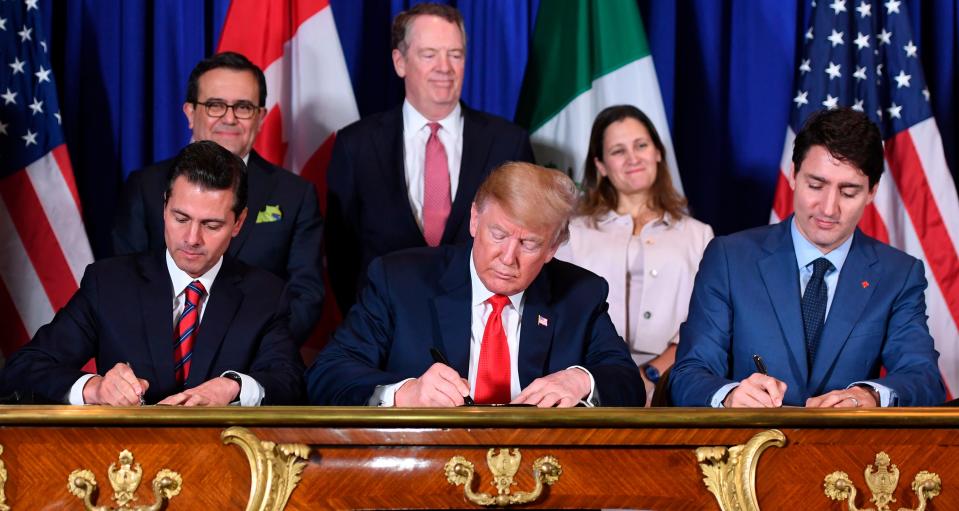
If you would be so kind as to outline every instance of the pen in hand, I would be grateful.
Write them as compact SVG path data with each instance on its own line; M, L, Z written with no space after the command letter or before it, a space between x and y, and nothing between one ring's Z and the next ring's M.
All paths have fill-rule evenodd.
M430 347L430 353L434 362L443 364L449 367L452 367L441 352L435 347ZM471 396L467 395L463 397L465 405L471 406L475 404Z
M764 375L768 375L767 370L762 357L755 353L752 357L756 367L758 373Z

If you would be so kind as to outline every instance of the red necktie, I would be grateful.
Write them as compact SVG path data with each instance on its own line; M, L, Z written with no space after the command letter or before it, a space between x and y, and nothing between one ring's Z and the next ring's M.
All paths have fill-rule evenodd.
M185 306L178 319L175 335L174 358L175 377L178 385L183 385L189 374L194 343L197 334L199 319L199 305L200 299L206 292L203 285L198 281L194 281L185 288Z
M446 151L437 133L441 127L439 123L432 122L428 124L431 132L426 145L425 158L423 210L423 222L424 236L429 246L436 246L440 244L447 219L451 209L451 195L450 178Z
M502 319L502 312L509 301L508 297L501 295L495 295L487 301L492 305L492 311L487 320L482 341L478 367L475 391L475 402L480 404L509 403L511 399L511 378L510 355Z

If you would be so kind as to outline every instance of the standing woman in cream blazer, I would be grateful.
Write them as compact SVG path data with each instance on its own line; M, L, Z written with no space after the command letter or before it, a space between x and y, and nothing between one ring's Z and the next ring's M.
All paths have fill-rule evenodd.
M632 357L639 366L647 391L647 404L652 399L653 389L661 374L673 364L680 325L686 318L695 275L706 244L713 238L713 229L687 215L686 200L673 188L664 155L664 147L654 126L644 113L631 105L620 105L607 108L599 113L593 124L586 162L583 185L585 194L579 215L570 222L570 240L558 250L556 257L584 267L605 278L609 284L609 313L619 333L629 346Z

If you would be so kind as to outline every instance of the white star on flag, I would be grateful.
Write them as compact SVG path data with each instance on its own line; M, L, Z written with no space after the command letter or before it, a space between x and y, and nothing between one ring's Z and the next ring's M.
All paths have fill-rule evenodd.
M45 82L50 82L49 76L51 71L43 68L42 63L38 69L39 69L35 74L38 78L38 84Z
M803 59L800 66L799 67L799 71L802 73L811 72L810 59Z
M797 91L797 95L793 100L797 105L797 107L808 104L808 98L807 100L808 92L806 91Z
M884 4L887 10L887 14L899 13L899 9L901 2L898 0L889 0Z
M856 111L863 112L864 112L864 100L860 99L857 99L851 108Z
M809 40L814 39L813 30L813 29L811 26L807 31L805 35L805 38Z
M53 115L56 119L59 126L61 123L61 116L59 112L58 112Z
M865 34L858 33L857 37L854 42L857 47L857 49L862 50L862 49L870 46L869 40L869 36Z
M0 122L0 135L7 135L7 130L6 130L9 125L2 122Z
M13 69L13 74L15 75L19 73L24 73L24 66L25 62L20 60L15 56L14 62L9 64Z
M861 19L871 15L871 4L862 1L856 9L856 11L860 13Z
M911 39L906 46L903 47L906 53L906 57L908 58L910 57L915 58L917 53L917 45L916 47Z
M25 0L25 4L27 5L27 9L28 11L32 9L38 9L38 0Z
M930 100L930 93L928 89L928 87L924 88L923 87L922 93L924 97L927 102Z
M42 104L43 106L43 101L41 101L35 98L33 102L29 106L29 108L33 111L33 115L35 115L39 113L43 113Z
M905 74L904 70L900 70L900 73L896 76L894 78L897 83L897 88L908 87L910 86L911 75Z
M834 97L827 93L827 97L822 103L823 106L829 109L834 109L838 107L838 97Z
M887 112L888 111L891 118L897 118L895 119L901 118L901 114L902 106L897 105L895 102L891 102L891 107L887 108Z
M37 143L36 138L37 134L28 129L26 134L22 138L25 142L25 146L36 145Z
M836 45L844 44L843 38L844 32L838 32L833 28L831 35L826 39L831 42L833 47L838 46Z
M0 30L6 31L6 19L1 17L0 18Z
M847 11L845 3L845 0L835 0L830 6L834 11L837 16L841 12L845 12Z
M32 40L31 36L32 30L32 28L25 27L20 31L16 33L21 36L21 42L25 42L28 40Z
M825 71L830 77L830 80L842 77L840 70L841 66L830 61L829 65Z
M867 79L866 72L866 68L865 66L859 67L861 66L857 66L856 70L853 74L853 75L857 80L863 80Z
M888 32L884 27L881 32L877 36L880 42L880 45L885 44L891 44L892 32Z
M12 104L16 104L16 97L18 93L10 90L8 86L5 93L0 96L4 100L4 104L7 105Z

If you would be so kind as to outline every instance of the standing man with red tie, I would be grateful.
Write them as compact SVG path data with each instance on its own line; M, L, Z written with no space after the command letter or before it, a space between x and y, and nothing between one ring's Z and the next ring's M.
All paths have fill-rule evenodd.
M562 173L526 163L511 163L497 167L480 187L471 206L469 228L473 244L406 249L374 260L369 266L368 281L357 302L307 374L308 395L314 405L455 406L464 404L470 396L478 404L513 403L544 407L585 405L642 406L645 402L645 390L637 368L607 314L607 285L605 280L581 268L552 258L556 250L568 238L568 221L576 206L577 192L574 183Z
M125 406L152 403L193 406L292 404L300 400L303 366L288 326L290 314L282 280L265 270L256 269L224 255L231 240L239 233L246 217L247 180L243 160L211 140L189 144L173 159L164 196L163 213L165 249L98 261L86 268L79 290L49 324L41 328L32 340L11 358L0 379L5 394L16 392L28 401ZM93 357L101 374L85 374L80 368Z
M396 73L404 80L406 97L402 106L364 118L338 132L328 173L326 248L331 284L342 312L346 313L360 291L368 264L375 258L400 249L463 242L468 240L469 207L478 186L494 167L506 161L534 161L527 132L506 120L471 109L460 101L466 58L466 37L462 15L454 7L423 2L395 17L392 30L392 58Z

